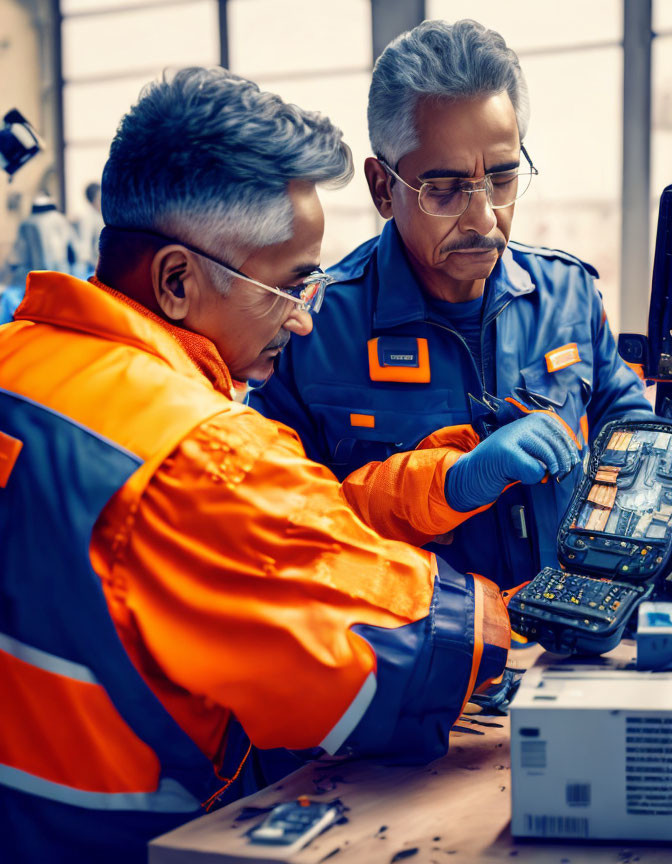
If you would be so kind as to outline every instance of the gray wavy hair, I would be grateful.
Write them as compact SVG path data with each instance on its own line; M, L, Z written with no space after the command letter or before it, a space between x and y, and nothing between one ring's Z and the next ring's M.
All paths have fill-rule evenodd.
M138 101L120 121L102 177L102 214L106 225L160 231L202 245L210 238L225 242L232 264L240 263L234 250L247 250L281 242L291 237L293 213L286 186L293 179L334 186L346 185L353 175L352 155L339 130L328 118L284 102L279 96L261 91L256 84L220 68L190 67L145 86Z
M417 147L419 143L415 127L414 114L418 99L424 96L445 97L459 99L507 92L514 108L521 142L526 134L529 120L529 100L527 86L516 54L508 47L500 34L466 18L451 25L442 20L428 20L393 40L385 49L376 62L369 92L368 111L369 136L373 152L394 167L404 155Z

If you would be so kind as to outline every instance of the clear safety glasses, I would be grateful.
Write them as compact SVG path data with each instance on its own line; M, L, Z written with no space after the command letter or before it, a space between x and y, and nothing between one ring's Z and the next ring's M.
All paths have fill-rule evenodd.
M421 210L428 215L442 217L459 217L468 209L472 194L484 191L493 210L509 207L525 194L531 182L532 177L539 174L522 144L521 151L528 163L528 170L522 170L518 167L511 170L487 173L481 178L474 180L454 177L434 178L425 182L418 188L408 183L382 159L377 159L387 172L407 187L418 193L418 204Z
M189 251L202 257L218 265L237 278L257 286L295 303L300 310L315 314L320 311L327 286L335 280L319 268L299 280L296 285L284 287L273 287L249 277L226 262L182 240L151 230L105 226L109 230L147 235L157 237L169 243L182 246Z

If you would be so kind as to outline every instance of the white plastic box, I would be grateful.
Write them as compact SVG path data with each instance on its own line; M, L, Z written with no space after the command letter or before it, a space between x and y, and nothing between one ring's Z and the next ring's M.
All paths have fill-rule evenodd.
M624 840L672 840L672 672L647 672L634 669L634 646L622 645L606 657L583 662L544 654L525 675L511 707L512 835L519 837L619 839Z

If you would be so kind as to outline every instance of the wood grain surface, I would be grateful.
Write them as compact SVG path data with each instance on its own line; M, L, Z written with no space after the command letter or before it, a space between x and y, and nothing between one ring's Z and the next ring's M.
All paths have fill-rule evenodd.
M150 847L150 864L261 864L269 861L260 846L249 843L244 833L263 819L263 815L243 822L238 818L245 807L269 807L305 795L316 801L340 800L346 809L346 822L332 826L289 860L298 864L385 864L402 861L412 864L477 864L497 861L521 864L672 864L672 848L658 845L634 845L615 843L514 840L510 834L510 763L508 718L464 716L451 736L450 753L427 766L391 766L362 761L330 760L310 763L277 784L190 823L154 841ZM537 656L538 650L518 652L520 665Z

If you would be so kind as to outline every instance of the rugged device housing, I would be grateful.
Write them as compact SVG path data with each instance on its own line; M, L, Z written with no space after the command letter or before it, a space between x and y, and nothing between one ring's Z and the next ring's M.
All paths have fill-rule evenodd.
M513 595L508 603L513 628L522 635L539 642L549 650L564 653L603 653L618 644L630 617L642 600L664 595L672 586L670 576L672 552L672 424L655 418L650 421L614 421L606 425L594 443L586 473L573 496L558 533L558 556L562 569L545 568L527 585Z

